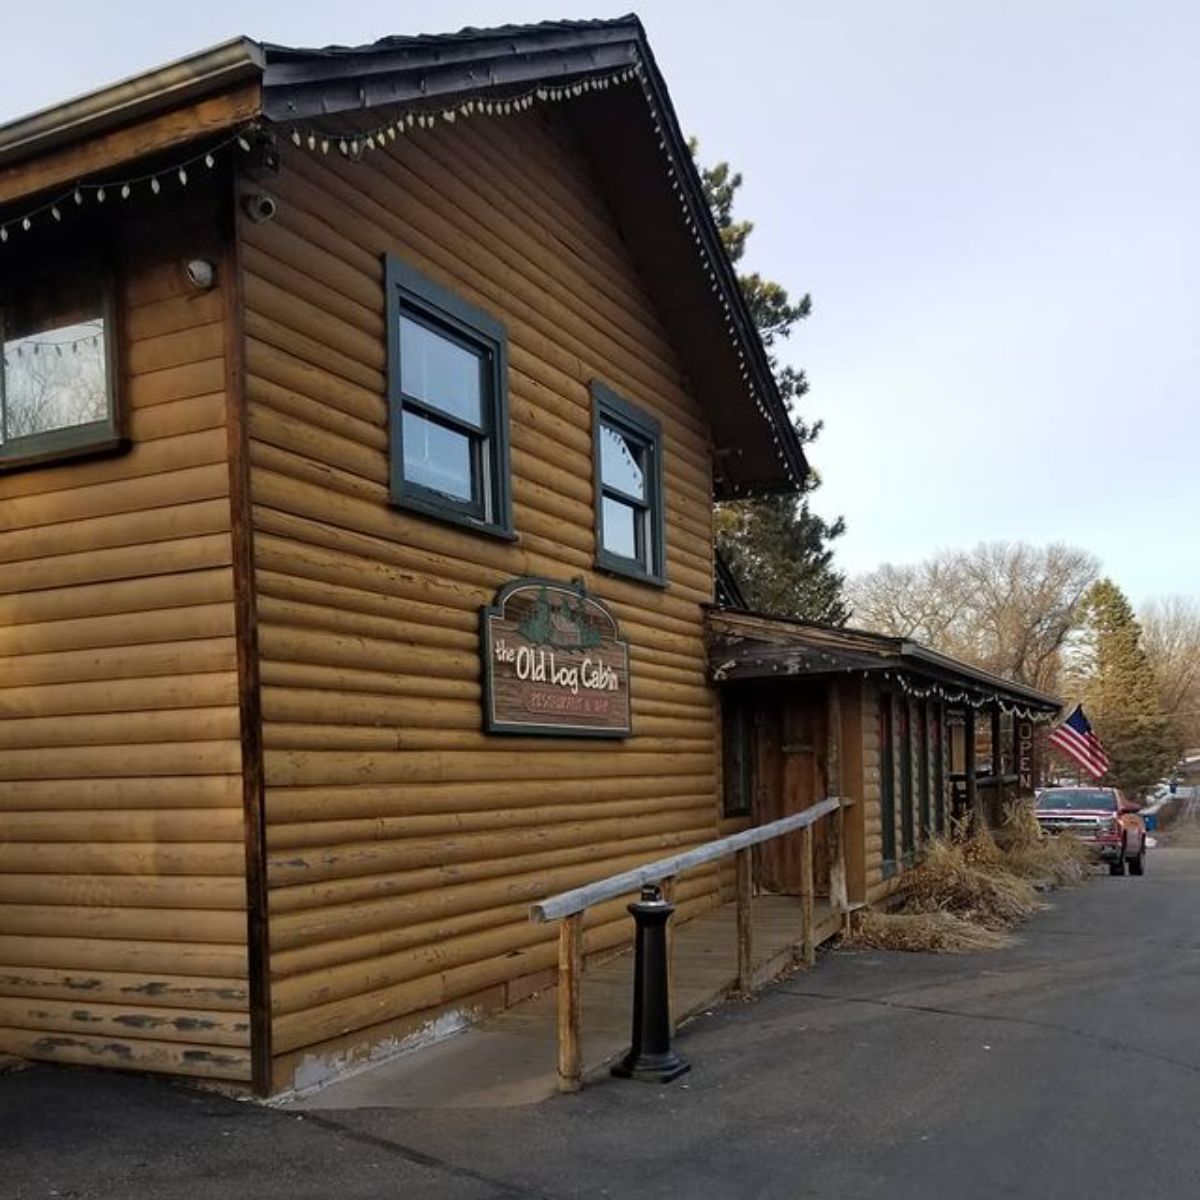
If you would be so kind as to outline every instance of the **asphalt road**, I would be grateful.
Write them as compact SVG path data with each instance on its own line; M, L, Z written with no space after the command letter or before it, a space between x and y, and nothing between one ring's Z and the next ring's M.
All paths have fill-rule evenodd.
M694 1071L667 1088L611 1080L537 1107L486 1111L354 1110L285 1114L156 1080L36 1067L0 1077L0 1196L14 1200L36 1197L339 1198L653 1197L908 1198L1191 1198L1200 1196L1200 837L1164 838L1142 879L1098 876L1084 888L1056 895L1008 950L965 957L836 952L745 1006L733 1006L689 1026L679 1042Z

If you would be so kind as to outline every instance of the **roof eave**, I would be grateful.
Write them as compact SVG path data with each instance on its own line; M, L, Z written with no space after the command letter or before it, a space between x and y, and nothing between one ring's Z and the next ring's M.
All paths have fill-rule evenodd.
M657 107L664 117L662 133L674 167L679 176L691 219L701 239L706 257L714 270L716 282L733 323L733 327L753 389L764 399L772 426L778 434L778 446L792 485L766 486L758 490L767 494L800 490L810 470L800 439L779 390L761 337L751 315L732 263L726 251L705 195L701 179L643 27L636 19L639 51L648 67L645 77Z
M803 672L796 668L793 673L817 674L848 670L876 674L901 671L912 672L966 689L1005 697L1007 701L1049 714L1057 713L1062 707L1061 701L1026 685L1004 678L941 654L909 639L868 631L757 613L752 610L709 606L710 613L716 619L727 618L736 624L741 617L760 625L760 629L746 628L743 635L748 641L764 637L761 623L776 626L784 636L791 630L798 643L808 633L807 649L830 659L827 666ZM775 657L786 658L786 639L772 653ZM778 668L761 673L764 678L780 678ZM834 665L833 658L841 658L841 665Z
M901 644L900 653L902 661L914 661L928 667L948 672L977 681L978 685L997 690L1003 690L1023 697L1026 701L1056 712L1062 707L1061 701L1026 685L995 675L990 672L959 662L913 641L905 639Z
M204 95L223 90L262 73L264 60L260 46L249 38L239 37L149 72L138 75L0 126L0 167L167 109L173 108Z

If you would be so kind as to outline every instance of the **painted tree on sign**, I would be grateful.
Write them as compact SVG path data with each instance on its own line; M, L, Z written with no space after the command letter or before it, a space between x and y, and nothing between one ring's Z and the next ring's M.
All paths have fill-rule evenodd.
M842 625L849 614L842 600L843 577L834 566L832 544L845 531L842 517L827 521L812 511L808 498L820 485L820 476L812 470L800 495L727 502L718 505L715 519L717 548L728 564L751 607L763 612ZM797 412L796 403L809 391L804 372L780 363L772 348L811 312L811 297L806 294L794 303L785 287L756 273L738 274L742 291L767 351L780 392L802 444L812 443L820 433L821 422L805 422ZM699 169L705 193L728 256L735 265L743 258L753 223L733 217L734 202L743 178L723 162ZM694 139L690 146L694 156L697 148Z

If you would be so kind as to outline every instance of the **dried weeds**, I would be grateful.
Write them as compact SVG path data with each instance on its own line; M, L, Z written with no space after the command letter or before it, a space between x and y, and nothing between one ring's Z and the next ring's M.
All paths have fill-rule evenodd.
M909 875L905 896L904 910L911 913L948 912L990 930L1005 929L1021 922L1041 907L1033 884L1006 869L1002 854L991 839L977 836L963 844L937 839L929 847L923 859Z
M847 944L856 947L911 952L959 953L1003 948L1011 943L1011 937L1003 932L987 928L947 911L920 913L881 913L867 910L862 913Z

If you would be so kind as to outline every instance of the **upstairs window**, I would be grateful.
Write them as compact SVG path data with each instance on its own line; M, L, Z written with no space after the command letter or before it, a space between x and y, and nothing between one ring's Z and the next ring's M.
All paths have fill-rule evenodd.
M627 402L598 381L592 384L597 567L657 584L665 583L664 522L661 452L661 428L659 422Z
M111 288L102 273L74 271L36 275L4 286L0 294L0 470L115 448L121 444L115 381Z
M388 355L391 496L395 504L484 531L507 536L511 534L506 391L507 369L505 331L500 322L392 257L386 259L388 323Z

